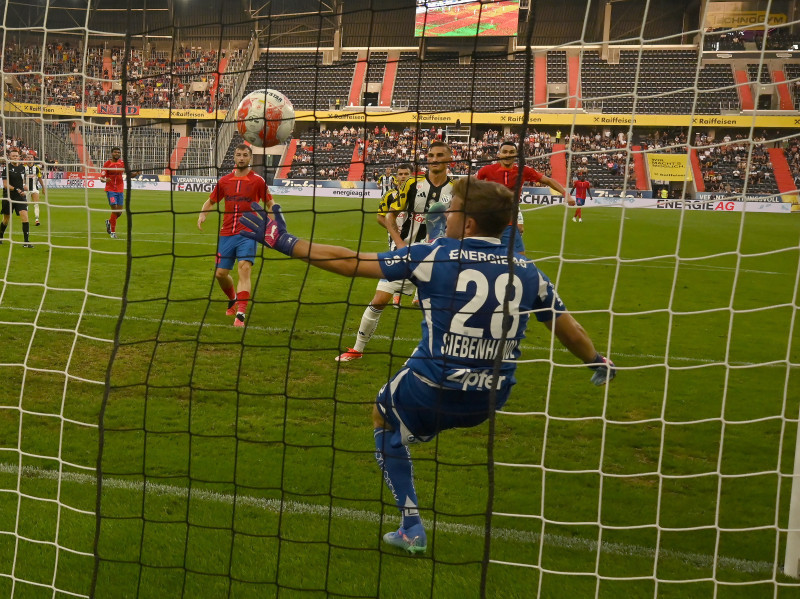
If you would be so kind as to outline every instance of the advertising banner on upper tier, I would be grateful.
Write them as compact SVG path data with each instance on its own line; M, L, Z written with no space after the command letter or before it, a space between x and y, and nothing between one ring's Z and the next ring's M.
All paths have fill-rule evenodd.
M6 101L4 105L6 111L19 112L43 116L105 117L118 118L122 113L121 106L113 105L86 106L81 104L64 106L60 105L44 105L12 102ZM177 120L181 119L204 120L223 120L227 114L227 110L210 111L203 109L189 109L145 108L137 106L127 106L126 116L130 118L139 118L161 120Z
M787 13L779 12L778 4L776 1L769 11L763 10L765 3L748 0L740 0L736 1L722 1L708 2L705 8L704 27L715 29L719 28L730 29L738 29L743 28L757 30L764 30L764 23L771 27L788 23Z
M726 115L654 114L610 114L578 111L552 112L530 112L527 121L529 125L626 127L630 126L653 127L682 127L747 128L754 127L791 129L800 127L800 116L796 113L789 115L746 114ZM296 110L296 121L309 123L316 122L327 122L334 126L339 122L354 126L382 124L423 124L427 127L453 125L460 123L464 125L523 125L523 113L419 112L404 110L360 110L313 111L309 110ZM47 105L20 103L6 101L3 109L7 112L20 112L42 117L99 117L113 120L119 118L122 108L117 106ZM129 106L127 117L133 119L174 120L224 120L227 114L226 110L148 108Z

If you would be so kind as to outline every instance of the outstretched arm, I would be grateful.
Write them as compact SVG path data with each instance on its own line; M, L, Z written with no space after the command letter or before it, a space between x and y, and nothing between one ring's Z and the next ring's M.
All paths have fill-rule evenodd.
M568 313L560 313L558 317L543 323L549 329L554 332L559 341L574 355L595 371L590 381L595 385L600 386L613 379L616 375L616 371L612 362L597 352L590 337L583 327Z
M562 194L566 202L571 206L575 205L575 201L572 197L563 186L563 185L554 179L546 176L542 176L541 182Z
M313 243L299 238L292 251L292 257L301 259L318 268L341 275L353 277L355 276L380 279L384 277L383 273L379 265L377 253L357 252L346 247Z
M274 218L270 219L263 207L255 202L251 204L252 211L241 216L239 221L250 230L242 231L241 234L288 256L301 259L318 268L345 276L356 276L380 279L384 277L376 253L359 252L343 247L309 242L288 233L285 220L278 204L273 205Z

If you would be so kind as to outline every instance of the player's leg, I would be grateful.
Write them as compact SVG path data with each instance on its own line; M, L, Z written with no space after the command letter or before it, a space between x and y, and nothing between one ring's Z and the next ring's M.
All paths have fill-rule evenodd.
M391 283L387 281L381 280L370 303L366 308L362 316L359 326L356 339L354 346L334 359L341 362L354 360L362 357L365 348L376 330L385 306L392 300L393 292L393 288Z
M255 241L240 235L232 236L236 247L235 251L238 262L238 278L236 298L236 305L237 309L234 322L234 326L244 326L245 318L249 301L250 301L252 288L251 279L252 266L253 266L255 259L257 245Z
M35 226L40 226L40 218L39 195L39 191L31 191L30 194L32 203L33 203L34 212Z
M107 192L108 199L111 210L110 218L106 222L106 227L107 231L111 237L116 239L116 229L117 221L123 210L124 206L124 194L121 192Z
M7 198L3 198L1 204L0 210L0 214L2 214L2 219L0 222L0 243L1 245L6 230L10 221L10 202Z
M221 289L225 294L228 299L226 315L231 316L236 315L236 290L234 282L230 272L236 262L235 243L235 236L219 236L216 258L216 264L215 277Z
M386 533L383 538L385 542L411 553L423 553L427 546L427 537L419 515L418 500L415 488L412 458L406 443L414 441L414 437L401 421L393 409L394 401L393 396L403 393L426 392L421 389L413 389L414 383L418 382L408 369L402 369L378 393L372 414L373 430L376 451L375 456L385 483L392 495L402 517L401 527L395 532Z
M24 242L22 247L27 248L31 248L35 247L29 242L30 225L28 217L27 203L15 203L15 212L20 218Z
M518 213L517 228L517 234L515 238L515 252L524 255L525 253L525 248L523 238L524 228L524 224L523 215L521 211Z
M376 330L384 308L391 302L394 293L410 295L415 286L407 281L392 281L380 280L376 287L376 291L370 303L365 310L362 316L354 346L335 358L338 361L349 361L361 358L365 348Z
M238 263L238 278L236 299L237 301L237 311L235 317L234 326L244 326L247 308L251 293L251 279L252 263L241 259Z
M577 206L575 211L575 215L573 218L573 222L582 222L582 207L585 203L585 199L576 198L576 204Z

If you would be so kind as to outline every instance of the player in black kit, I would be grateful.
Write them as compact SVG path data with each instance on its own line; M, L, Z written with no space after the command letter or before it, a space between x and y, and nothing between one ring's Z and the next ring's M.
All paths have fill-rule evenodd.
M8 190L8 198L4 197L2 201L2 221L0 225L0 243L1 243L10 219L11 209L21 218L24 243L22 247L27 248L35 247L29 243L29 227L25 180L25 165L20 162L19 150L13 149L8 153L9 161L0 171L0 178L3 182L4 190Z

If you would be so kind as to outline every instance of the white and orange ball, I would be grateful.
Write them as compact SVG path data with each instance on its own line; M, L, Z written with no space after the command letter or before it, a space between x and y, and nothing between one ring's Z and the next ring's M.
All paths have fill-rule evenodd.
M286 96L280 92L270 89L260 89L252 92L243 98L237 109L236 118L237 130L245 141L257 147L269 147L286 143L292 135L295 119L295 112L292 104Z

